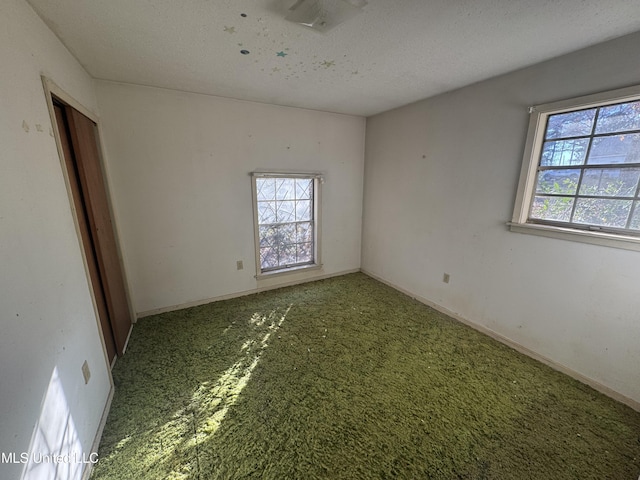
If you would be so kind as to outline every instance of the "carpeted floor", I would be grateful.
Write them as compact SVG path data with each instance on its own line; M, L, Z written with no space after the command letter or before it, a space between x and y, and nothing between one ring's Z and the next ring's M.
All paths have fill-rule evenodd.
M376 479L587 479L636 480L640 471L640 414L364 275L354 274L145 318L134 327L127 354L117 362L113 372L116 391L92 479Z

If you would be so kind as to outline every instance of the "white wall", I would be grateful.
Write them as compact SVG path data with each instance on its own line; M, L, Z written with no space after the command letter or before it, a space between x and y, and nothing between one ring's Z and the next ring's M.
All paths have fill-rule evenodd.
M80 454L90 450L110 389L110 375L103 352L61 166L57 151L40 75L45 74L87 108L95 111L97 106L91 79L78 63L23 0L3 0L0 4L0 169L0 331L0 453L28 453L33 437L38 453L50 453L43 445L44 436L57 449L65 442ZM45 463L24 478L77 478L81 465L60 466L57 477ZM19 479L26 466L0 462L0 478ZM86 358L93 374L88 385L84 384L81 367ZM39 421L40 433L34 436L34 428Z
M103 126L103 140L124 258L136 312L142 313L239 293L302 279L314 278L360 268L361 211L364 156L364 118L247 102L161 89L104 82L95 82ZM256 282L253 219L250 172L256 169L323 172L326 180L322 192L322 270ZM236 260L244 261L244 270L236 270Z
M527 106L640 83L636 52L640 49L640 34L635 34L367 119L362 269L488 329L640 403L640 255L636 252L508 232L505 223L511 218L528 124ZM442 282L445 271L452 276L449 285Z

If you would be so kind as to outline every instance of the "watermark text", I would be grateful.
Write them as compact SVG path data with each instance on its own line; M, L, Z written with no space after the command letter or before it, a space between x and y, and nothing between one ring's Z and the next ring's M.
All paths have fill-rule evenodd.
M30 452L0 452L0 464L28 464L26 463L37 464L94 464L98 462L98 452L93 452L89 453L83 452L75 452L73 451L65 454L60 454L36 452L28 453Z

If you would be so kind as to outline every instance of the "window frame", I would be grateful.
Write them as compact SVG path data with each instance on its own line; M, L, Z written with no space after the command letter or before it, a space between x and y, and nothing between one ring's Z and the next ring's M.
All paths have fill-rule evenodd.
M319 173L289 172L256 171L251 173L254 237L256 268L256 273L255 277L258 279L270 278L276 276L302 272L322 268L321 257L321 211L322 197L321 186L324 182L324 177ZM260 252L260 238L258 210L257 178L294 178L311 179L313 182L313 193L312 197L313 219L313 263L301 265L283 266L280 268L263 271L261 267Z
M508 224L510 231L531 234L617 248L640 251L640 234L607 231L607 227L600 228L587 226L580 228L567 224L535 223L529 220L529 216L536 186L538 165L541 156L547 125L547 120L551 115L614 104L640 100L640 84L630 87L534 106L529 109L530 117L522 164L512 219Z

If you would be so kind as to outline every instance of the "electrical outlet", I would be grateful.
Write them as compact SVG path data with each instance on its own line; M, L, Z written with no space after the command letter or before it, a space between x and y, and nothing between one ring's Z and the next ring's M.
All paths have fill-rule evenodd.
M450 280L450 274L446 273L444 273L443 276L443 282L448 284Z
M82 372L85 382L85 384L88 384L89 381L91 376L90 370L88 364L89 363L85 360L82 366Z
M237 270L243 270L243 261L241 260L239 260L236 262L237 266Z

